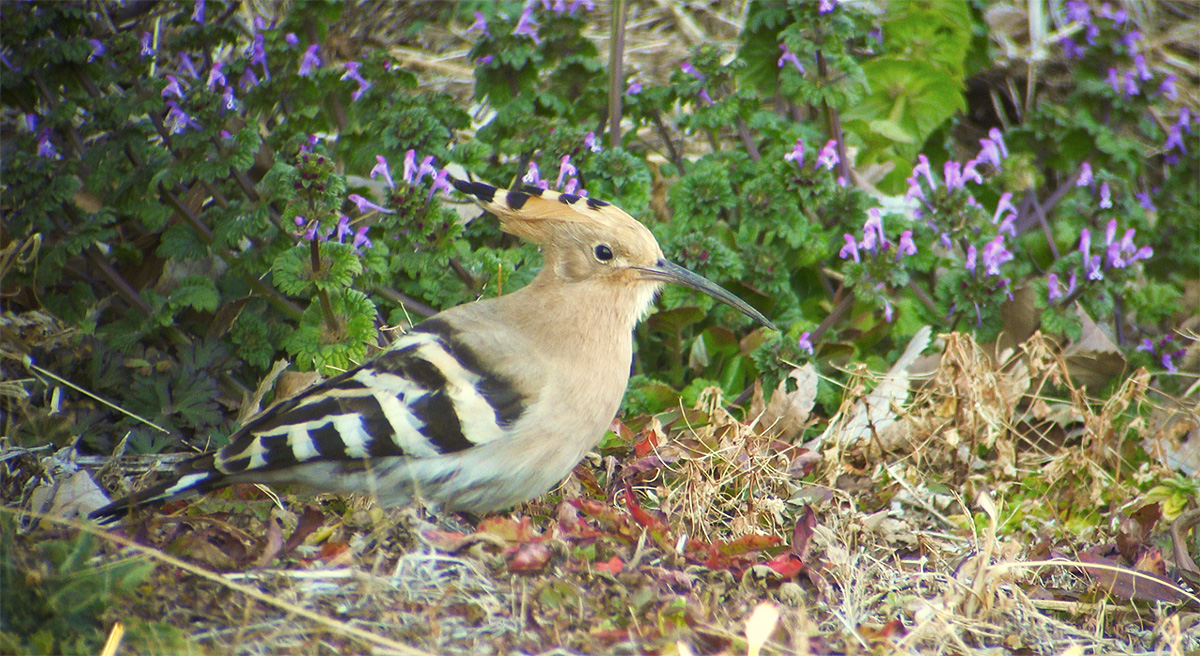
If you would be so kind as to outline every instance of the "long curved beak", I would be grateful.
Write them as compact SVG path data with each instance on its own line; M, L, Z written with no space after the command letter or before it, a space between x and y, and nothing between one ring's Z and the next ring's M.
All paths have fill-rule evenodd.
M732 293L707 279L681 266L672 263L664 259L659 259L653 267L639 267L638 269L646 279L680 284L710 296L736 309L773 330L777 330L776 326L762 314L747 303Z

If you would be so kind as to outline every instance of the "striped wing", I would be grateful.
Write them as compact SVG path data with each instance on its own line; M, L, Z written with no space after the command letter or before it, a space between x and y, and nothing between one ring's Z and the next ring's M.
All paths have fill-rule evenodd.
M233 483L263 480L300 483L320 490L320 481L288 480L288 470L312 462L369 461L381 458L426 458L450 454L504 438L512 425L522 416L529 402L507 377L490 370L444 318L435 317L424 322L373 361L317 385L267 410L234 434L232 443L218 452L203 455L182 464L172 479L96 511L92 517L115 518L125 514L133 502L154 503L210 491Z

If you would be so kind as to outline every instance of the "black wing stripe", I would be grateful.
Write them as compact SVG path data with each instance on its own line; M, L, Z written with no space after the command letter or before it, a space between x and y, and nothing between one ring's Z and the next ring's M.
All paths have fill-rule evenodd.
M434 317L419 324L414 330L437 336L441 345L462 367L480 378L476 388L495 412L497 425L507 429L521 418L526 409L526 398L516 388L513 382L507 378L488 370L473 350L458 339L456 331L446 320Z

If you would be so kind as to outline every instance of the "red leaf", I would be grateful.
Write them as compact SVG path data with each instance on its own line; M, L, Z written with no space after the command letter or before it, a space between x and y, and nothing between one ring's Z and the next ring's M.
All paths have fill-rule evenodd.
M624 492L624 498L631 514L638 523L644 527L653 531L662 531L665 527L663 520L641 507L637 502L635 496L632 492L631 488L627 485Z
M283 555L288 554L298 546L304 542L304 540L318 528L322 526L324 519L323 513L316 506L308 505L299 519L296 528L283 547Z
M813 535L817 524L816 518L811 506L806 506L804 513L797 521L793 531L791 548L793 553L802 559L808 557L808 551L809 541Z
M594 568L599 571L616 574L622 571L624 564L617 556L614 556L607 561L594 563Z
M804 562L794 554L789 552L784 552L767 562L766 565L778 573L786 579L792 578L804 570Z
M321 547L318 553L318 559L327 562L335 560L350 550L350 546L347 542L339 541L326 541Z
M643 457L652 452L660 444L660 436L656 430L647 430L642 433L642 439L635 442L634 447L635 454L639 457Z

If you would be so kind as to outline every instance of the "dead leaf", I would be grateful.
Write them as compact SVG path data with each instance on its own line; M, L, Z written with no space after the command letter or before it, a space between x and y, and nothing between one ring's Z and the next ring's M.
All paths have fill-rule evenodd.
M856 402L849 415L834 418L821 436L805 444L806 448L821 450L822 446L832 442L842 445L848 445L867 438L895 423L897 419L893 407L902 407L908 397L910 376L909 369L930 342L931 330L929 326L923 326L911 339L905 351L876 387L867 397Z
M1076 305L1075 311L1082 324L1082 332L1080 338L1067 346L1062 353L1067 363L1069 375L1083 385L1094 388L1102 386L1114 377L1122 374L1126 366L1126 362L1119 349L1103 328L1096 323L1080 306Z
M786 378L780 382L766 406L757 425L784 441L791 441L799 434L809 417L817 396L819 376L811 362L792 370Z

